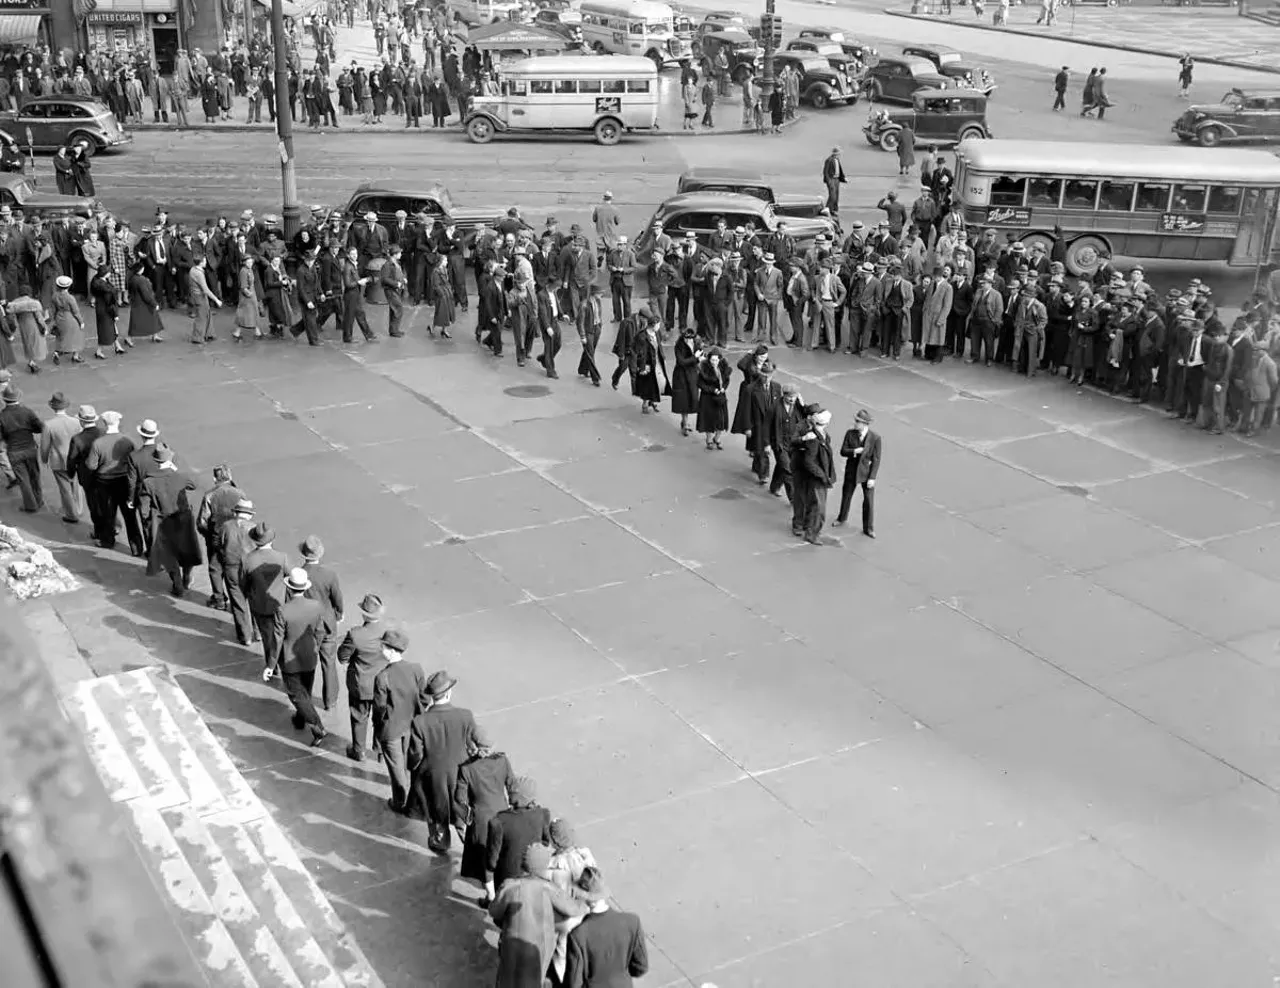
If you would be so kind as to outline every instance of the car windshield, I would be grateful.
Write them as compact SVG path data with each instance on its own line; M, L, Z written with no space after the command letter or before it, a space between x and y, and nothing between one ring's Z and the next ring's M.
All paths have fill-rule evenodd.
M734 41L731 46L735 52L745 52L752 53L758 50L754 42L749 39L744 41Z
M956 52L943 52L938 54L938 62L943 65L959 63L962 61L962 56Z
M836 31L820 33L808 33L802 32L801 37L806 37L823 38L837 43L841 43L845 41L844 32Z
M905 64L912 75L933 74L937 75L935 66L931 63L922 59L906 59Z
M1237 108L1243 105L1243 98L1241 94L1233 91L1224 95L1222 99L1222 103L1228 106Z
M831 68L824 58L815 54L811 55L806 53L796 53L795 60L805 72L812 72L826 70Z
M835 55L837 56L845 54L839 44L833 42L821 41L812 45L813 49L818 53L827 56Z

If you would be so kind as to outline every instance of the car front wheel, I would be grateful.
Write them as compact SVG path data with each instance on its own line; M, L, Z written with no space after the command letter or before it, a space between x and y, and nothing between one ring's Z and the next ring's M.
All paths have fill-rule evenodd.
M890 152L896 152L901 142L901 132L895 129L883 131L880 135L878 142L879 146L883 151Z
M811 97L811 103L814 108L819 110L823 110L829 107L830 101L827 93L820 90L813 93Z
M1214 126L1210 126L1199 131L1198 136L1199 144L1203 147L1214 147L1221 143L1223 134L1221 128Z
M90 133L83 131L75 131L68 138L67 146L73 146L79 143L84 143L90 148L91 152L96 152L102 149L102 146L96 138Z
M987 135L982 128L970 126L963 129L959 135L959 140L963 141L971 139L985 139Z
M495 132L495 128L490 120L483 116L476 116L467 125L468 136L472 142L479 144L486 144L492 141Z

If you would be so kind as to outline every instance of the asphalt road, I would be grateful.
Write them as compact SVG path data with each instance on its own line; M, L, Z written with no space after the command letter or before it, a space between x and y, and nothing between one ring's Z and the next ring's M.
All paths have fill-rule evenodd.
M457 701L472 707L602 862L619 903L640 913L652 938L652 985L1069 988L1266 988L1280 972L1276 699L1280 696L1280 503L1275 484L1280 437L1212 437L1110 397L951 362L937 368L813 354L780 353L781 375L833 411L836 442L860 406L872 409L885 442L875 542L845 528L817 549L790 540L784 507L756 488L737 440L711 454L666 416L641 416L631 398L575 380L572 341L557 382L479 354L464 326L453 344L426 341L417 312L404 340L343 349L224 342L196 351L173 329L167 344L21 381L37 402L46 390L160 422L164 435L193 470L226 460L288 549L309 531L322 535L350 598L376 589L409 631L417 661L461 676ZM414 826L387 817L381 773L303 746L251 655L228 644L230 626L190 602L176 604L120 554L98 553L46 514L33 525L92 587L56 606L96 672L165 660L295 842L390 987L483 985L492 977L484 923ZM814 191L820 159L835 138L849 148L851 219L897 182L892 159L860 143L858 110L811 117L781 139L648 140L609 150L578 142L470 145L457 138L299 137L300 186L307 201L340 202L362 178L444 182L461 198L581 221L606 186L637 228L689 163L749 159L794 191ZM145 133L131 153L96 162L102 198L139 220L164 203L180 220L276 206L278 166L268 137ZM1027 136L1086 133L1160 144L1176 102L1154 78L1132 84L1160 113L1123 112L1105 126L1049 114L1046 69L1000 63L996 126ZM17 523L16 500L3 496L0 518Z

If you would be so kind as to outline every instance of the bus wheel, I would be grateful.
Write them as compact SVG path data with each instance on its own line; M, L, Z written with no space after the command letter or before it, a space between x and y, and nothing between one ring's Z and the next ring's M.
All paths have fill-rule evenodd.
M472 142L479 144L487 144L493 139L495 131L493 124L486 116L476 116L471 119L467 126L468 136Z
M606 118L597 122L594 128L594 136L598 144L605 146L612 146L618 144L622 135L622 127L616 119Z
M879 137L878 142L879 147L884 151L889 152L894 152L898 149L901 139L900 131L896 129L890 129L882 132Z
M603 43L599 41L592 42L592 50L598 55L605 55L607 52Z
M1051 251L1055 241L1051 236L1041 233L1030 233L1020 238L1020 242L1024 245L1027 251L1030 251L1034 245L1038 244L1042 247L1046 257L1050 256Z
M1095 236L1087 235L1074 240L1067 248L1065 264L1071 275L1079 277L1090 276L1100 267L1107 245L1102 239Z

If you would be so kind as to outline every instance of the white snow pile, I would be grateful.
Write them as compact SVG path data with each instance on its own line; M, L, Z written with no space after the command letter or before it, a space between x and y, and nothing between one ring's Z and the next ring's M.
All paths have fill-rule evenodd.
M5 582L15 596L23 600L71 591L79 586L76 578L56 561L48 548L28 542L16 529L0 524L0 564L3 568Z

